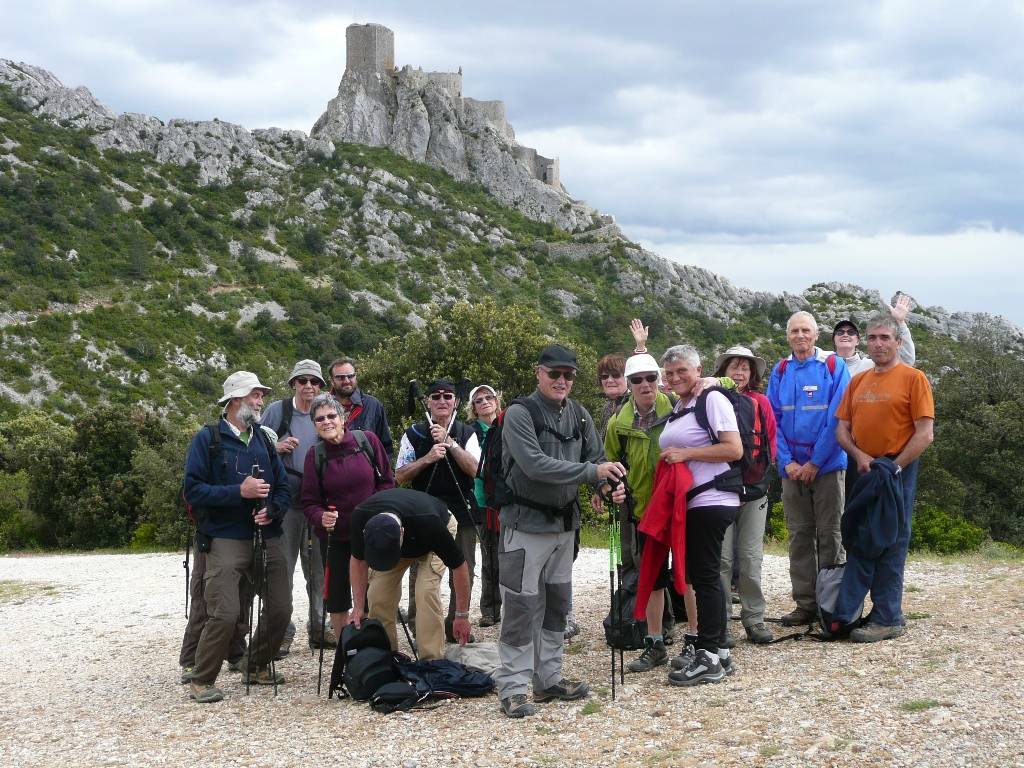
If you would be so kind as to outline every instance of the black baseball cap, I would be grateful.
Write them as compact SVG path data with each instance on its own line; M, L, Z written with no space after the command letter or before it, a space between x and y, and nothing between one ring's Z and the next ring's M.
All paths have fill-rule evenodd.
M395 567L401 558L401 525L394 515L386 513L379 513L370 518L364 528L364 548L365 560L370 568L379 571L388 571Z
M537 364L551 368L570 368L574 370L578 370L577 358L575 353L571 350L563 346L557 344L553 344L545 347L541 352Z
M454 393L456 390L456 386L454 382L446 378L441 378L433 381L428 385L427 391L427 395L437 392L445 391Z
M842 319L834 326L832 336L834 338L840 329L846 327L851 328L858 337L861 335L857 326L851 319Z

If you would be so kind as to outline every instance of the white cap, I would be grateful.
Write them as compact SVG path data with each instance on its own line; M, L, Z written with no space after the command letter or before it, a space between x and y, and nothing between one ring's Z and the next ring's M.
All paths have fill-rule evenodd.
M660 373L660 366L657 362L654 357L649 354L636 354L630 357L626 361L624 374L627 379L631 376L640 373Z
M475 387L470 391L469 396L469 402L472 403L478 392L483 389L488 390L491 394L497 398L498 394L494 388L486 384L482 384Z
M232 398L246 397L253 389L261 389L266 393L272 392L270 388L262 385L255 374L247 371L238 371L229 375L223 382L223 395L217 402L222 405Z

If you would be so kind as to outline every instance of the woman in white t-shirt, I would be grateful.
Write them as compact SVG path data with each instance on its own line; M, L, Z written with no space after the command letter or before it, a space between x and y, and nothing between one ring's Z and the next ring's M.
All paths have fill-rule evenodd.
M688 686L706 682L717 682L733 671L728 649L721 647L725 639L727 619L719 572L723 537L728 526L736 519L740 506L738 494L709 488L687 499L686 534L686 559L687 581L695 587L697 601L698 635L695 651L687 666L669 673L669 681L674 685ZM666 350L661 361L665 380L679 400L660 437L661 458L668 463L685 462L693 476L693 489L704 485L729 469L729 462L741 459L743 449L733 408L726 395L711 389L705 398L709 426L719 442L714 443L707 431L699 425L693 411L702 371L698 352L692 347L679 344Z

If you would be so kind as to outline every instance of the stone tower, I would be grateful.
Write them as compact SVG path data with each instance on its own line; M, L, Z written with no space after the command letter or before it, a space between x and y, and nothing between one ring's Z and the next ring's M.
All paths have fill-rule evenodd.
M384 25L372 24L352 24L346 28L346 71L350 72L375 73L380 72L390 74L394 71L394 33Z

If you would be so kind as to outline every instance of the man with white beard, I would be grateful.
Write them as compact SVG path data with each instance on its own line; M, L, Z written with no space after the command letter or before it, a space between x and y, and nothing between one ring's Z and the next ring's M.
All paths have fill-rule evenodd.
M263 613L250 638L249 653L242 666L243 679L256 684L279 684L285 681L269 667L280 646L291 612L291 596L281 540L283 517L289 506L290 492L284 466L259 423L264 395L269 391L252 372L237 371L226 378L219 403L225 407L218 424L204 427L192 439L186 459L184 494L197 520L196 547L208 558L203 590L208 616L197 646L189 693L199 704L220 701L224 693L214 685L238 624L251 603L250 574L263 600ZM264 551L266 568L262 567Z

